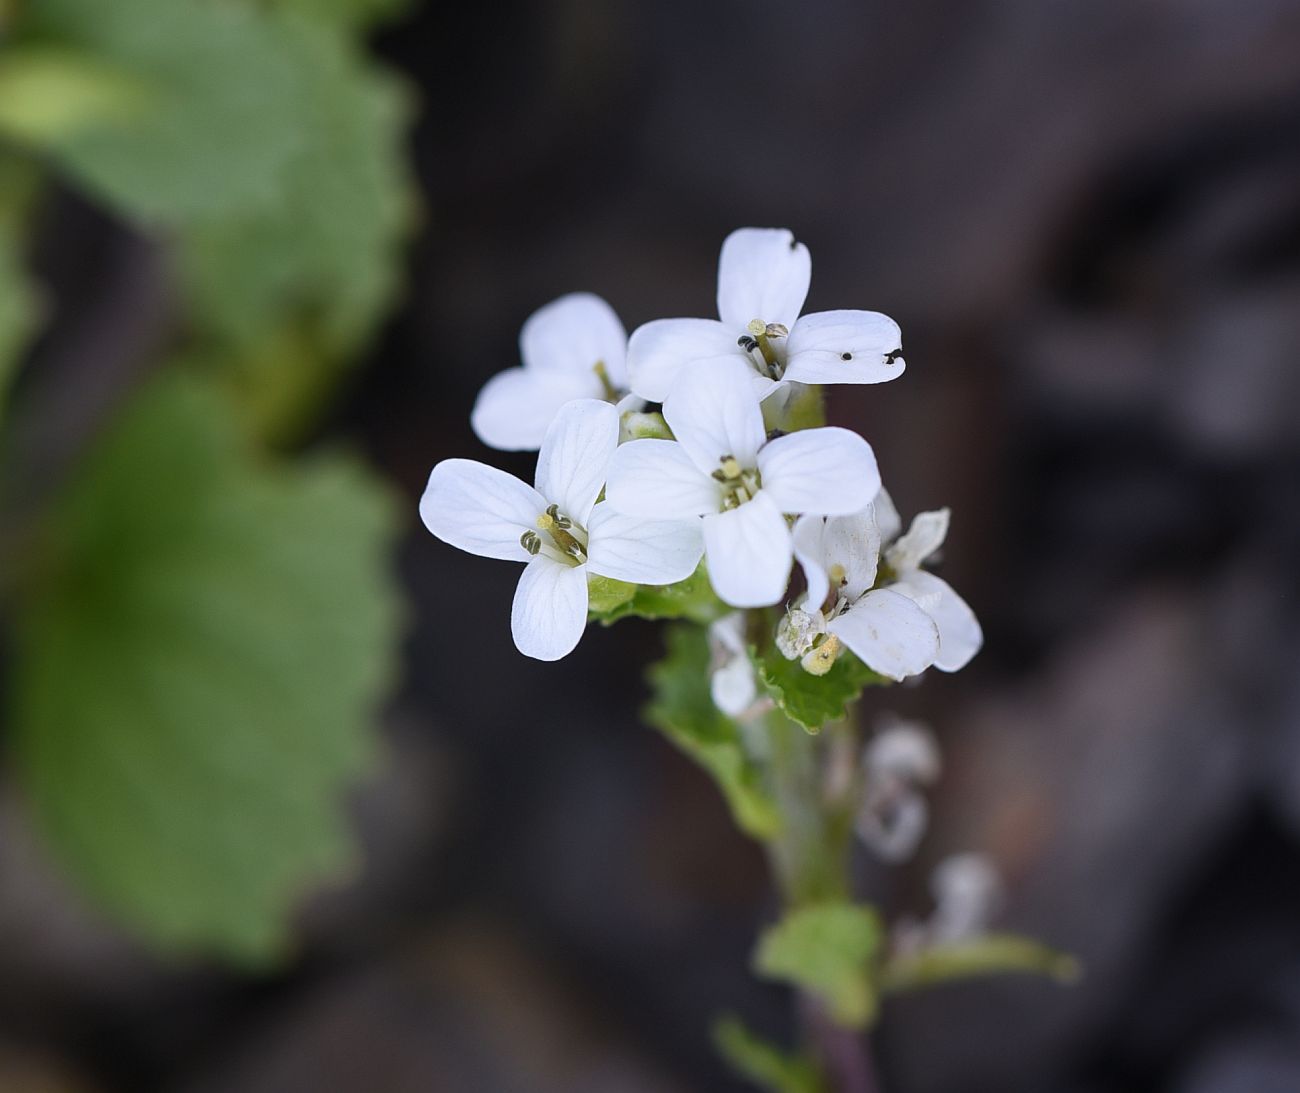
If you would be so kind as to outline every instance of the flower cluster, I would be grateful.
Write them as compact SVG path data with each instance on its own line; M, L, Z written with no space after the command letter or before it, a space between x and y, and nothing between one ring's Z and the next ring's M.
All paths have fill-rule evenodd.
M807 584L781 620L776 646L814 675L828 672L845 647L880 674L899 680L934 666L950 672L967 662L982 641L973 613L945 582L922 567L942 544L948 510L919 515L906 535L884 490L872 447L858 433L820 423L821 384L884 382L904 372L899 327L876 312L843 310L801 315L811 276L809 251L784 229L740 229L723 242L718 272L717 319L663 319L641 325L629 339L613 308L591 293L566 295L530 316L521 333L521 366L496 375L481 391L470 420L479 439L500 450L539 450L534 485L469 459L445 460L434 468L419 508L433 535L471 553L525 563L512 610L513 639L524 654L548 661L564 656L578 643L589 613L589 575L641 586L672 585L690 578L702 562L718 604L744 610L786 604L795 559ZM756 691L744 652L744 616L713 634L723 677L713 687L720 706L736 713L752 704Z

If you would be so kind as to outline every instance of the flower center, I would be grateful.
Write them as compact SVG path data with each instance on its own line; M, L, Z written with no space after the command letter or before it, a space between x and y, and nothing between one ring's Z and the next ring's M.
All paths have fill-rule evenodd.
M755 368L759 373L772 379L781 379L785 369L785 363L773 342L788 337L789 330L781 323L768 323L756 318L747 325L747 332L739 338L737 344L746 352Z
M537 518L537 526L541 532L527 531L521 535L520 543L529 554L535 556L542 554L571 568L587 562L588 533L583 527L558 511L558 506L553 504Z
M733 455L725 455L720 458L720 466L710 475L722 485L722 510L734 509L754 498L761 487L761 477L758 470L743 468Z

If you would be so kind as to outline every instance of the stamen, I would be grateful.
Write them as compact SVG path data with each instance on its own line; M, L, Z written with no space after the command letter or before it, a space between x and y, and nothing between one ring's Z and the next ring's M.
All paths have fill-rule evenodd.
M761 353L766 370L770 378L777 379L781 378L782 368L780 362L770 342L771 337L782 337L789 332L780 324L767 324L763 320L755 318L747 324L747 330Z
M618 401L619 393L610 379L604 360L598 360L592 368L602 385L604 401L614 403Z
M540 538L534 531L525 531L520 538L520 544L529 554L535 556L539 554L542 547L542 543Z

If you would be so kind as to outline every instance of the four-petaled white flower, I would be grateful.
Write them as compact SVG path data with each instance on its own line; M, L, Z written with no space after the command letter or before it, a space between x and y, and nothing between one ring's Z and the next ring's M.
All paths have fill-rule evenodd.
M471 460L449 459L435 465L420 503L421 518L432 533L446 543L480 556L527 563L514 596L511 624L516 647L527 656L546 661L562 658L576 646L585 627L588 608L587 572L632 583L666 585L686 579L697 567L703 549L697 521L644 520L618 512L606 503L596 504L618 441L618 411L606 402L581 398L562 407L546 431L538 458L534 488L498 469Z
M834 427L812 428L766 441L760 406L744 363L733 359L712 362L683 376L663 405L663 415L676 440L638 439L620 446L610 463L607 502L628 515L671 520L700 516L711 583L721 600L735 607L759 607L779 602L788 582L793 547L785 513L843 514L862 510L877 492L880 482L875 456L866 441L849 430Z
M947 509L918 516L907 536L900 537L885 553L886 580L877 588L882 541L897 535L898 516L887 493L882 489L873 504L860 513L831 519L801 518L794 530L795 553L806 576L808 591L782 622L777 644L789 659L801 658L805 668L816 675L829 669L843 644L874 670L897 681L933 666L953 672L970 661L982 644L982 633L972 611L944 580L918 567L941 544L947 525Z
M901 520L887 491L882 489L871 507L884 548L884 560L892 575L888 588L911 598L936 622L941 644L933 665L944 672L954 672L965 666L983 646L983 633L974 612L945 580L920 567L943 546L950 520L950 510L946 508L917 514L906 534L900 536Z
M641 400L627 394L626 358L627 335L621 321L607 302L591 293L571 293L553 301L532 314L521 329L520 340L521 365L496 374L481 390L471 414L471 427L482 442L500 450L538 450L551 422L563 404L575 399L592 398L619 404L620 409L641 407Z
M719 319L658 319L636 329L629 344L627 361L631 389L644 399L659 403L668 397L680 376L707 360L737 358L748 367L757 396L764 398L787 384L877 383L893 379L904 372L899 326L884 314L857 310L838 310L800 316L810 283L810 255L788 230L747 228L732 232L723 243L719 262L717 299Z

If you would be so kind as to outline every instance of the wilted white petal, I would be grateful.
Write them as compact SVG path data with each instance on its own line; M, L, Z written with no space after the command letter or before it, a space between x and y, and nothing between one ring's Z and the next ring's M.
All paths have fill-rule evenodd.
M500 450L515 451L537 450L541 445L547 428L561 407L573 399L598 397L603 391L595 374L556 372L540 373L517 367L499 373L488 381L481 390L471 413L471 427L484 444Z
M905 574L888 588L912 599L935 620L940 637L940 649L934 663L935 667L947 672L957 671L966 665L982 647L983 639L982 630L972 609L944 580L924 570L916 570Z
M717 512L721 504L721 486L699 470L678 442L658 439L637 439L619 446L610 461L605 497L617 510L631 515L660 519L681 519Z
M879 559L880 535L869 508L847 516L831 517L826 520L822 544L823 554L828 566L837 566L842 575L841 594L850 601L860 598L875 582Z
M544 661L558 660L572 651L580 639L586 624L588 603L586 566L569 566L542 555L532 558L521 576L512 604L511 627L516 646L524 655Z
M864 749L863 763L869 777L886 777L928 785L938 778L941 767L941 759L937 741L929 728L922 723L895 719L890 722L872 737Z
M743 350L737 345L738 332L716 320L687 318L656 320L637 328L629 341L627 369L631 391L652 402L662 402L669 396L678 378L699 361L721 357L733 357L743 364Z
M788 362L784 378L793 381L814 384L846 383L869 384L892 380L904 372L904 361L898 353L901 347L901 333L897 324L885 315L870 311L839 310L802 316L791 328L787 344Z
M882 589L869 592L843 614L829 622L828 629L873 670L896 681L923 671L933 663L940 647L936 623L910 599L891 590Z
M797 242L790 230L745 228L732 232L723 243L720 255L718 277L718 310L721 320L738 333L752 320L758 319L767 324L778 323L792 329L802 309L809 287L811 272L810 256L806 246Z
M539 453L535 477L536 490L550 502L557 505L560 512L584 526L605 481L610 458L618 444L619 417L614 405L595 399L571 401L561 408L548 429Z
M883 543L888 543L895 539L900 534L902 529L901 518L887 490L882 485L871 505L871 510L878 530Z
M896 572L904 572L916 569L942 545L946 537L950 520L950 509L943 509L920 513L915 516L907 533L898 539L886 552L886 560Z
M703 554L703 542L700 521L695 517L682 521L651 520L619 513L606 501L593 509L589 524L588 566L592 572L602 576L638 584L667 585L686 579L694 572Z
M881 484L875 457L869 444L856 433L836 426L804 430L780 437L765 445L759 453L757 462L762 478L762 488L783 512L831 515L851 514L862 510L872 501Z
M756 607L774 604L781 599L788 583L792 554L789 530L781 513L762 491L757 497L737 508L704 517L705 549L712 586L722 600L734 607Z
M797 520L792 531L792 543L795 556L804 574L807 587L806 600L811 607L818 608L825 603L830 592L829 565L824 544L827 519L818 515L804 515Z
M746 631L747 617L744 612L736 610L709 624L708 633L710 643L730 655L740 655L746 653Z
M864 843L884 860L895 863L907 860L914 854L927 828L929 812L927 802L921 793L911 790L889 795L886 801L869 794L856 818L855 829Z
M752 705L757 695L757 687L754 670L746 655L734 655L724 664L713 671L710 680L710 690L713 701L719 710L733 718L741 716Z
M966 852L943 859L932 873L931 886L936 902L936 909L930 921L931 938L937 942L952 942L971 939L986 933L1004 900L1004 890L998 870L986 855Z
M821 611L816 609L806 610L806 601L801 601L800 605L789 608L778 624L775 642L778 649L787 660L800 659L812 649L817 638L826 633L826 620Z
M537 517L544 512L548 503L536 490L503 471L472 460L448 459L437 464L432 471L419 505L420 515L427 528L441 541L479 556L528 562L530 556L519 543L523 531L535 529Z
M732 455L743 467L752 468L765 436L761 410L750 381L751 370L741 359L704 362L683 375L663 405L663 414L673 434L699 469L706 475L717 470L723 457Z
M610 380L618 388L626 385L627 334L620 320L607 302L592 293L579 292L563 296L534 312L524 324L520 337L521 359L528 369L543 372L559 371L596 378L596 366L602 363Z

